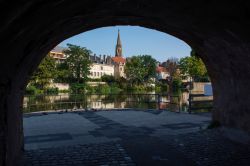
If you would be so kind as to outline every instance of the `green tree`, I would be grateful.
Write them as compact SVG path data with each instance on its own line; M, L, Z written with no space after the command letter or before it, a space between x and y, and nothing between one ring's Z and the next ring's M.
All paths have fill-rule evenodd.
M179 64L178 59L174 58L171 58L166 61L166 68L169 74L169 76L168 76L166 81L169 86L169 92L172 96L174 90L176 90L178 88L180 80L179 71L178 73Z
M56 72L57 70L56 74L57 73L55 77L57 77L54 80L54 82L61 83L69 83L70 81L70 73L69 68L65 60L64 62L56 64Z
M108 84L116 82L115 81L115 77L111 75L106 75L106 74L102 76L101 79L103 81L108 83Z
M31 77L30 84L35 86L37 88L43 90L45 90L49 85L55 77L56 73L55 60L51 57L48 54L42 61Z
M127 79L132 85L135 84L137 85L142 84L148 83L150 80L150 79L155 77L156 61L157 60L153 59L150 55L143 55L141 56L134 56L130 58L127 62L125 66L125 72Z
M144 81L148 82L151 78L155 78L156 74L156 65L157 61L149 55L143 55L141 56L144 66L144 68L148 69L147 70L147 72L145 76L144 77Z
M186 75L190 76L193 80L199 80L200 78L204 78L208 79L208 76L206 68L202 60L196 54L192 49L191 54L191 56L182 58L180 60L179 66L180 64L181 73L182 75Z
M88 81L88 76L90 73L90 68L91 62L89 58L91 51L87 49L84 47L82 47L70 44L67 44L68 47L69 48L63 51L65 54L67 58L66 59L66 63L68 67L69 71L69 76L71 80L71 81L79 83L86 83L87 79Z
M140 56L134 56L130 58L127 62L125 66L124 72L125 72L127 80L133 85L134 84L139 84L143 83L144 77L146 74L146 69L142 66L144 66L142 59L141 60Z

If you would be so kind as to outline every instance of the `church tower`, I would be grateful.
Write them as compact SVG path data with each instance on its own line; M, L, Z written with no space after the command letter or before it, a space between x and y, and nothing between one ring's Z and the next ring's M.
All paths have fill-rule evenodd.
M121 77L126 78L124 71L125 64L127 59L123 58L122 51L122 46L120 36L120 32L118 29L118 34L116 46L115 51L115 57L112 58L112 59L114 66L114 76L115 78L119 78Z
M118 29L118 34L116 48L115 56L118 57L122 57L122 46L120 36L120 32Z

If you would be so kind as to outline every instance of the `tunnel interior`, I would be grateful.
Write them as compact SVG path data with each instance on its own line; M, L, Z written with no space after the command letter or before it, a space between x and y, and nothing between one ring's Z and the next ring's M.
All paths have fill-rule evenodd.
M36 0L38 1L15 2L14 4L7 1L1 1L1 9L6 12L2 13L2 24L0 28L0 39L3 56L0 64L0 105L1 109L0 120L0 161L1 165L16 165L22 155L23 143L21 107L25 86L29 77L49 50L65 39L77 34L100 27L119 25L136 25L158 30L174 36L184 41L191 46L205 63L213 85L214 103L213 120L218 121L225 127L241 129L248 132L250 131L250 110L248 104L250 91L248 87L250 76L249 56L250 50L249 40L250 38L249 27L250 3L240 1L236 2L222 1L218 2L212 1L174 1L170 0L166 1L152 1L148 0L144 1L139 0L135 1L128 0L116 1L109 0L100 2L96 0L76 1L65 0L45 1Z

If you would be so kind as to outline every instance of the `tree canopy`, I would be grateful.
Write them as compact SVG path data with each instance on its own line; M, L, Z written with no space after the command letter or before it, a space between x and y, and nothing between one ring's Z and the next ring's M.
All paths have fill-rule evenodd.
M103 74L105 75L101 76L101 80L108 83L111 83L116 81L114 76L110 75Z
M147 83L151 80L150 79L155 77L156 64L156 60L149 55L141 55L139 56L134 56L130 58L127 62L125 66L125 71L126 77L129 82L133 84L142 84Z
M207 71L205 66L201 58L198 57L192 49L191 56L187 57L181 58L179 64L181 71L181 72L183 75L187 75L191 77L196 80L200 78L208 77Z
M174 78L179 76L177 75L179 74L178 71L179 66L178 65L179 62L177 58L169 58L166 62L166 68L169 74L168 81L169 83L170 81L170 85L172 83Z
M181 82L179 70L179 62L177 58L169 58L166 62L164 67L166 67L166 71L167 69L169 75L166 80L166 81L169 86L169 93L172 94L174 90L178 89L179 85L180 87Z
M90 68L91 62L89 56L90 58L91 51L87 49L84 47L82 47L70 44L67 44L68 47L69 48L63 51L65 53L66 57L66 65L67 63L69 73L68 73L71 80L78 83L84 83L88 80L88 76L90 73Z
M70 81L70 73L69 68L65 60L64 62L63 62L56 64L56 70L57 70L56 74L55 78L56 77L54 80L54 82L61 83L69 83Z
M48 87L50 83L55 77L56 73L55 60L51 57L48 54L42 61L38 67L33 74L31 78L30 83L40 89L44 89L48 88Z

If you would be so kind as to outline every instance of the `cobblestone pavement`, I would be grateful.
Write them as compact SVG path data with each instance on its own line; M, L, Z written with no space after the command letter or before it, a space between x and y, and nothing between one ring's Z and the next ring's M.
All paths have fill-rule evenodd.
M93 166L98 165L105 166L110 165L133 166L135 165L131 158L127 155L126 151L122 148L120 144L116 143L107 143L103 144L98 144L82 145L66 147L56 148L51 148L35 150L30 150L26 152L25 156L26 158L25 165L30 166L47 166L51 165L62 166L78 166L89 165Z
M161 138L183 154L189 159L193 160L197 166L250 166L250 144L243 144L232 141L224 137L219 129L210 129L204 130L199 132L180 135L172 137L163 137Z
M249 165L250 159L250 146L248 145L233 142L223 136L219 129L205 129L210 120L209 116L201 116L178 113L174 113L163 111L155 111L149 110L145 111L118 111L76 112L74 115L68 114L74 124L79 124L83 123L86 125L81 131L77 126L73 126L77 128L73 133L74 128L68 128L64 126L62 121L58 127L54 124L56 131L51 130L47 136L45 130L32 130L38 126L30 126L32 122L25 118L25 122L24 129L27 128L25 136L26 149L25 156L25 165L49 166L50 165L107 165L137 165L141 166L150 165L155 165L198 166L212 166L229 165L240 166ZM57 115L51 115L53 122L60 121ZM43 117L39 117L35 121L32 116L29 116L34 122L39 123L39 118L44 121ZM64 133L60 129L60 125L64 129ZM41 135L37 135L41 131L45 132ZM47 147L41 149L41 145ZM53 124L48 122L48 126Z

